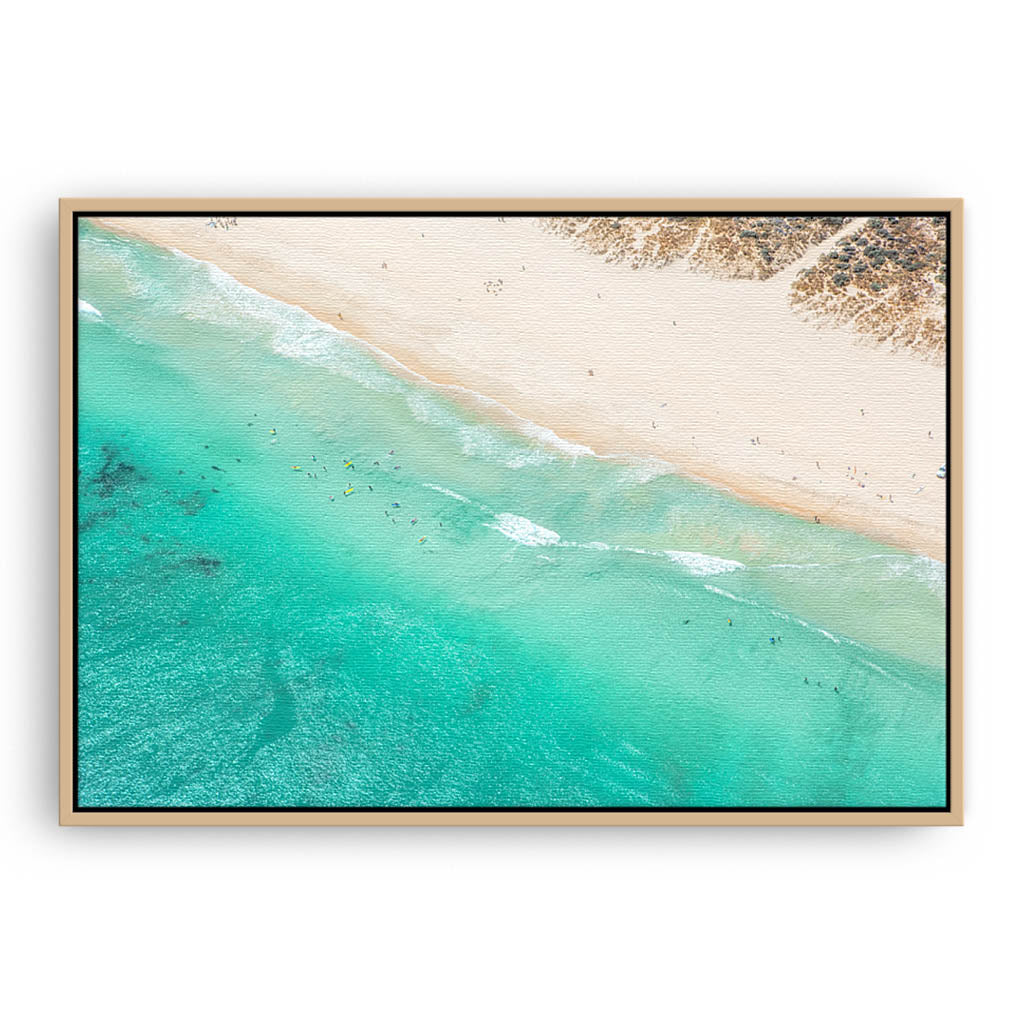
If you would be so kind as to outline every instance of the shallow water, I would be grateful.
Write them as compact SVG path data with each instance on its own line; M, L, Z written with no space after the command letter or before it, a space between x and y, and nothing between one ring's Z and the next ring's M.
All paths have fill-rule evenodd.
M935 806L945 803L945 572L940 563L752 505L674 475L655 460L603 459L521 421L514 431L491 402L418 379L350 336L243 286L209 265L82 224L79 257L79 795L83 806Z

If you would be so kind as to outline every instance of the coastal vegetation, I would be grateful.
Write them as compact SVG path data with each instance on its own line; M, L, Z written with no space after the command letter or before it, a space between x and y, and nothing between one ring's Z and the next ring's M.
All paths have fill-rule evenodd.
M603 256L610 262L624 262L637 269L649 266L660 267L680 259L699 269L717 276L763 280L771 277L803 255L810 247L829 238L851 221L849 217L780 216L776 217L725 217L664 216L660 217L559 217L545 219L544 226L552 232L572 239L580 246Z
M929 362L945 361L946 227L945 218L894 216L862 218L831 216L663 216L554 217L543 220L543 228L611 261L637 268L658 268L680 260L697 271L724 278L767 280L806 257L814 260L814 247L835 240L809 267L796 270L789 297L796 311L849 325L874 342L908 350Z
M798 273L791 290L791 301L796 309L846 322L874 341L908 349L927 360L942 363L945 357L946 327L946 223L943 217L899 217L869 218L863 227L841 240L811 266Z

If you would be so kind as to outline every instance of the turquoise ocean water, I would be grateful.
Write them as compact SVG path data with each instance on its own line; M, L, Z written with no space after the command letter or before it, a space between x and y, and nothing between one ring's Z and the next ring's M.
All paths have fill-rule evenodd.
M654 459L601 459L527 423L513 425L485 400L419 380L354 338L243 286L210 265L81 223L79 238L79 801L87 806L934 806L945 803L945 571L940 563L742 502L671 473Z

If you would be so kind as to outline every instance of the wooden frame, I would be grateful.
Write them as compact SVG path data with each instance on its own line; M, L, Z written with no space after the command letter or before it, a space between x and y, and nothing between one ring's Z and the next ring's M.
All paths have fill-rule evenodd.
M956 825L963 824L963 201L958 199L358 199L134 199L82 198L60 200L60 823L74 825L898 825ZM949 215L948 348L948 596L948 804L945 810L843 811L792 810L652 811L551 810L379 811L291 810L84 811L74 807L74 617L73 512L74 462L74 223L78 213L220 212L226 209L239 212L447 212L584 211L709 213L793 211L815 213L878 212L917 212Z

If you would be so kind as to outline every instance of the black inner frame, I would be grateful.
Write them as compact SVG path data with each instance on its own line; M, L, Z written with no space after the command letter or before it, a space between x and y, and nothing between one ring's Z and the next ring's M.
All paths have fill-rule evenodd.
M321 211L270 210L250 211L213 210L128 212L113 210L75 211L72 216L72 276L73 332L72 337L73 397L72 442L73 446L72 509L73 705L72 772L73 812L175 812L179 813L270 812L528 812L583 813L589 812L696 813L776 812L816 814L842 812L950 812L951 805L951 488L946 484L946 744L946 797L944 806L753 806L731 807L705 806L567 806L553 805L475 806L471 805L429 806L336 806L314 805L278 806L269 805L188 807L147 805L131 806L82 806L79 801L78 626L78 316L78 226L80 217L446 217L673 216L688 216L689 211L632 210L505 211L497 207L492 210L455 211L397 210ZM952 271L951 216L949 210L921 211L848 211L826 209L793 211L692 211L692 215L715 217L759 216L774 217L819 215L898 216L943 216L946 222L946 327L945 408L947 481L951 468L951 303Z

